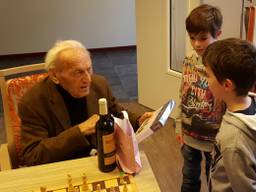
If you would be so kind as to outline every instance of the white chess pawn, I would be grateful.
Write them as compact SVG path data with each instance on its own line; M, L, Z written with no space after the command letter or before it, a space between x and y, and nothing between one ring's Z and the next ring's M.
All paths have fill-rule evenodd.
M101 188L100 184L97 184L97 188L96 186L97 192L101 192Z
M72 183L72 180L71 175L68 174L67 177L68 175L68 192L76 192L76 191Z
M124 176L125 175L121 175L120 180L120 184L123 185L125 183Z
M88 192L89 190L87 179L87 177L84 172L82 177L83 181L82 188L83 192Z
M124 181L123 192L128 192L127 182Z

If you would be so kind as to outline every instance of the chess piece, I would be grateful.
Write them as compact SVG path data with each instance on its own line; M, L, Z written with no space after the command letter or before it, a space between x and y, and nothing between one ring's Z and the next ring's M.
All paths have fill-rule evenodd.
M124 181L123 192L128 192L128 189L126 181L125 183Z
M46 189L46 187L42 186L44 187L40 187L40 192L47 192Z
M68 175L68 192L76 192L76 191L72 183L72 180L71 175L68 174L67 177Z
M87 179L87 177L84 172L82 178L83 182L82 187L83 192L88 192L89 190Z
M99 184L98 183L96 187L97 191L97 192L101 192L101 185Z
M124 178L124 173L122 173L124 172L120 173L120 184L123 185L125 181Z

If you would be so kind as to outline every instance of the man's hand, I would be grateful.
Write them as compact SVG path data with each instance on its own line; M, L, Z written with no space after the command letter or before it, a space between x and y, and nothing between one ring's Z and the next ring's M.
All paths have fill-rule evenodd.
M90 135L94 133L95 133L95 127L96 123L99 119L99 115L95 114L94 115L90 117L90 118L83 122L78 125L82 134L86 135Z
M146 120L150 118L153 114L155 112L145 112L139 119L139 126Z

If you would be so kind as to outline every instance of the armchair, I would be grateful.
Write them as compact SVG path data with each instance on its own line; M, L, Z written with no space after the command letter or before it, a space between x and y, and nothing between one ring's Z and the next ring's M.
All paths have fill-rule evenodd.
M17 168L21 166L23 161L21 154L20 135L20 119L17 112L17 105L19 101L26 91L43 78L47 76L44 70L44 63L39 64L34 64L12 68L0 70L0 81L2 100L3 106L4 126L6 133L6 137L7 143L1 145L0 152L0 160L1 170L5 170L10 169Z

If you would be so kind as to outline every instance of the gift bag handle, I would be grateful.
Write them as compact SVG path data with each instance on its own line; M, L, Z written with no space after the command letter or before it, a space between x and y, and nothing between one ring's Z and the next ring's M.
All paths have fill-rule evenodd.
M124 118L129 120L129 117L127 111L122 111Z

